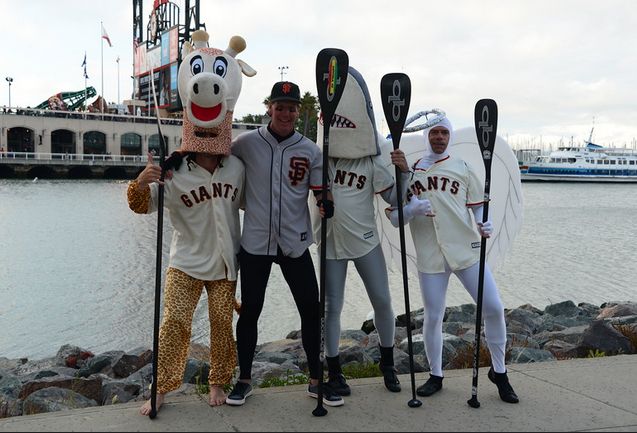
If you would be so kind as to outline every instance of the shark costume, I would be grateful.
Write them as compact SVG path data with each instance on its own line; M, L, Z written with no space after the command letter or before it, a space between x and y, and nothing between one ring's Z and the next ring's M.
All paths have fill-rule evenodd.
M375 194L380 194L387 203L396 203L393 175L380 159L380 150L370 96L365 82L359 72L350 66L344 91L331 123L330 131L328 176L334 201L334 216L327 221L327 244L318 246L326 249L325 352L329 370L328 385L341 395L349 395L351 391L342 373L339 354L339 344L341 328L340 318L343 307L347 269L349 261L353 262L363 282L374 310L374 323L379 335L381 356L380 367L383 373L385 385L393 393L401 390L394 366L393 353L395 330L395 319L391 301L386 264L381 245L375 218L374 203ZM315 239L320 239L320 221L315 217L314 222ZM322 136L323 122L327 120L320 118L318 128L318 136Z
M191 336L192 319L203 289L207 290L210 327L210 370L208 380L210 386L222 387L231 382L236 362L236 348L233 336L232 322L238 273L237 253L239 249L240 232L239 209L243 206L245 171L243 163L230 153L232 113L241 88L242 73L252 77L256 72L235 56L246 48L242 37L234 36L225 51L207 46L208 34L201 29L192 34L193 44L186 43L182 52L184 58L179 69L179 91L184 110L183 146L164 162L164 168L172 172L164 182L164 204L174 228L168 269L166 273L164 308L159 337L158 370L158 394L164 394L181 387ZM128 185L128 205L135 213L146 214L157 211L159 190L156 178L144 177L157 167L149 163L137 179ZM196 162L200 154L217 162L212 169L203 167Z

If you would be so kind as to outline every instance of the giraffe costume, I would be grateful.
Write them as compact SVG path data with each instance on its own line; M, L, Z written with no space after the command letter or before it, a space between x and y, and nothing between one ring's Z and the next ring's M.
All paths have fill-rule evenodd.
M191 337L192 319L203 289L207 290L210 327L210 362L209 385L220 387L231 382L236 363L236 347L233 335L232 320L233 311L239 308L235 296L238 273L237 253L239 249L240 233L239 209L243 207L245 174L244 164L230 153L232 113L241 88L241 73L251 77L257 72L235 56L245 49L245 40L235 35L225 51L207 47L208 34L201 29L192 34L193 44L184 44L183 60L179 70L179 91L184 110L184 121L182 145L164 164L164 169L172 172L164 181L164 206L174 228L164 290L164 308L159 338L157 393L164 394L181 387ZM145 214L157 211L159 192L158 179L162 169L150 162L135 180L129 184L127 194L129 207L136 213Z

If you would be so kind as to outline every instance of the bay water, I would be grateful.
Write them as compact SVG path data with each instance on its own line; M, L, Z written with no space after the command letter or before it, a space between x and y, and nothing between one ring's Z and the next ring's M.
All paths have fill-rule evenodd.
M157 215L136 215L128 209L126 201L126 181L82 180L20 180L0 179L0 357L38 359L54 355L61 345L69 343L99 353L109 350L126 350L152 346L156 261ZM511 251L494 271L505 307L514 308L527 303L539 308L566 300L599 304L609 301L637 301L637 216L637 184L523 183L524 223ZM300 321L290 293L278 268L274 265L259 326L259 343L284 338L289 331L300 329ZM350 264L342 322L343 329L358 329L371 312L371 305L355 268ZM209 334L205 290L194 317L192 340L208 345ZM390 282L395 315L405 311L402 273L390 272ZM457 305L473 301L453 276L447 295L447 305ZM409 275L409 297L412 311L422 306L417 277ZM163 268L167 265L172 230L169 219L165 216L163 235ZM318 259L313 248L315 264L318 270Z

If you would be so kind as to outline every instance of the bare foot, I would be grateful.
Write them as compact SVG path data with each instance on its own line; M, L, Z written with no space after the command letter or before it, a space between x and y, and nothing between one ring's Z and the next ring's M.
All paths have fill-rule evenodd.
M218 406L224 404L226 400L226 395L222 387L214 385L210 387L209 398L209 406Z
M140 409L140 414L146 416L150 415L151 409L151 400L147 400L144 404ZM158 412L160 408L164 401L165 394L160 394L159 392L156 396L156 409Z

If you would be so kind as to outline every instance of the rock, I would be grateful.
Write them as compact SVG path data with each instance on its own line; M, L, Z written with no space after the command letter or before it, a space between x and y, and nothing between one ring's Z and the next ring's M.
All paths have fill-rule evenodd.
M602 308L598 315L595 319L601 319L615 317L628 316L637 315L637 303L622 303L620 304L612 305Z
M475 323L475 318L477 309L475 304L471 303L472 304L464 304L459 306L455 306L447 307L445 311L445 315L443 321L453 322L470 323Z
M594 320L589 327L585 330L577 344L577 352L579 357L586 357L591 353L602 352L607 356L612 355L632 353L632 345L629 339L608 323L603 320Z
M513 347L510 353L510 363L523 363L540 362L556 360L553 354L547 350L529 348Z
M0 418L4 418L14 416L18 416L22 414L22 403L19 399L20 391L22 387L22 383L19 378L4 370L0 370Z
M71 410L73 409L97 406L97 402L69 389L53 387L40 389L28 395L23 402L23 414L28 415L49 412Z
M570 317L579 314L580 310L572 301L568 300L560 303L552 304L546 307L544 311L545 314L550 314L553 316L563 316Z
M101 405L109 405L128 402L135 399L140 394L141 386L133 383L122 381L110 381L112 382L105 383L102 388L102 398Z
M24 399L31 394L41 389L54 387L72 390L84 396L89 399L96 401L102 401L101 395L102 383L102 378L95 376L88 378L65 377L59 376L47 377L25 383L20 391L19 398Z
M207 346L199 343L191 342L188 352L187 357L190 358L195 359L206 362L210 362L210 348ZM150 360L147 362L152 362L152 350L149 350L150 354Z
M569 343L559 340L551 340L544 345L542 349L549 351L554 355L556 359L563 359L572 358L577 356L577 345Z
M182 382L184 383L199 384L207 384L210 369L210 365L206 362L194 359L187 359L186 365Z

